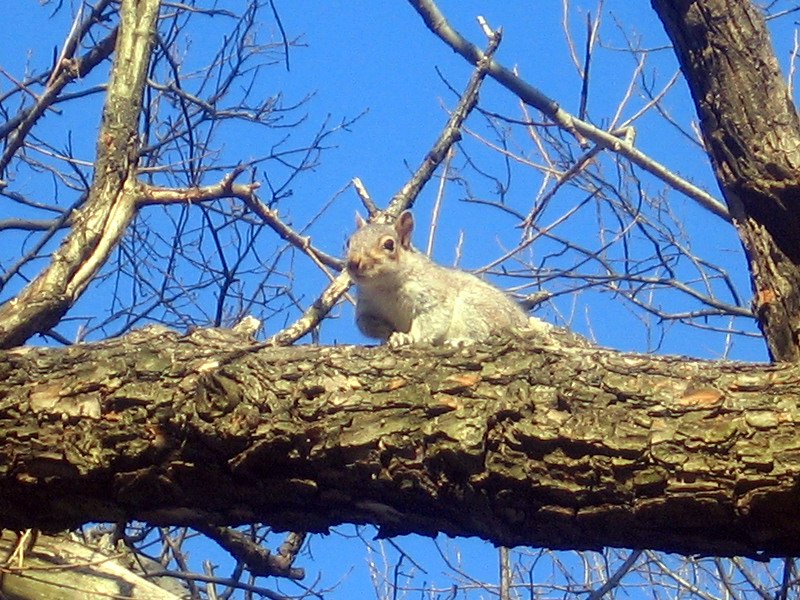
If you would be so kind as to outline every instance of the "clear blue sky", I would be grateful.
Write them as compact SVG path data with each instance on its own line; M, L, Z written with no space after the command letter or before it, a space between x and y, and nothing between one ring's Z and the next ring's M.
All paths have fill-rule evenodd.
M463 88L472 69L426 30L413 9L405 2L281 0L275 2L289 38L299 37L307 47L291 50L289 72L278 67L264 72L256 88L265 98L280 91L288 105L314 92L304 110L308 117L296 134L310 133L329 117L332 123L368 111L349 131L339 134L318 168L294 182L292 198L279 208L294 224L302 225L354 177L361 177L377 202L385 205L430 148L455 100L436 72L436 67L458 90ZM440 6L452 23L479 46L484 42L474 16L483 14L492 26L504 28L504 40L497 58L572 112L577 111L581 82L565 46L560 2L555 0L532 3L441 0ZM608 124L627 88L636 60L626 49L631 44L648 50L641 78L658 90L678 70L662 28L646 2L610 0L603 4L601 43L594 58L588 111L596 125ZM2 12L7 31L37 33L0 36L0 67L17 78L49 64L70 23L68 9L50 16L52 8L33 2L8 2ZM462 204L463 189L449 186L445 203L446 216L434 253L442 262L452 263L459 232L466 234L461 265L471 269L486 264L519 238L514 221ZM543 318L567 320L577 331L595 337L601 344L628 350L644 350L654 345L644 332L641 315L611 295L588 294L564 299L539 313ZM665 201L681 218L695 253L728 268L742 296L750 298L744 258L731 228L677 193L667 191ZM672 169L719 197L707 159L653 113L637 121L637 146ZM326 540L316 539L311 546L318 563L307 564L311 581L318 565L327 583L341 580L341 587L328 598L370 597L364 554L336 534ZM42 128L65 146L69 141L87 161L93 158L100 97L75 110L48 116ZM353 225L353 212L360 207L351 189L310 231L317 245L337 255ZM680 327L666 328L663 351L715 358L724 353L725 337ZM259 155L283 133L251 130L245 137L236 132L218 140L229 165ZM188 61L201 64L226 26L223 19L197 19L191 42L184 41ZM535 170L515 167L509 203L527 213L542 181ZM473 541L462 545L472 576L496 581L495 550ZM487 82L480 98L485 108L520 118L516 99L493 82ZM663 101L671 116L688 128L694 116L685 86L680 79ZM305 302L312 300L326 281L303 257L298 259L302 275L296 286ZM323 341L364 341L354 330L350 308L343 308L336 324L324 330ZM53 182L28 173L9 182L22 191L48 199L54 192ZM597 4L575 0L569 16L576 42L583 44L586 12L597 15ZM761 341L737 339L729 356L749 360L765 359ZM423 548L415 558L433 566L424 581L442 580L429 543L405 539L399 543ZM428 222L436 185L431 185L418 200L417 216L422 228ZM777 22L779 57L786 61L791 44L790 23ZM578 237L596 237L595 222L589 220L569 233ZM260 33L264 42L278 33L266 10ZM19 238L6 238L0 260L11 261ZM647 101L636 90L624 114L629 117ZM556 197L564 212L579 196L567 191ZM1 202L0 219L18 215L15 206ZM480 135L490 135L483 121L474 118L469 124ZM517 136L518 152L531 152L531 140ZM643 175L643 185L656 195L659 183ZM663 303L686 301L676 295L664 294ZM9 81L0 75L0 95L9 89ZM223 3L227 9L242 5L238 0ZM417 245L424 245L424 231L418 231ZM85 300L81 310L92 310ZM278 169L268 163L262 170Z
M330 124L367 112L349 130L327 140L336 147L325 153L318 169L292 183L293 196L278 208L299 228L355 176L361 177L377 202L384 204L400 187L430 147L456 100L437 74L436 68L457 89L462 90L472 69L426 30L414 10L405 2L318 2L302 0L276 3L288 35L307 46L291 50L289 72L277 67L262 72L255 93L266 97L281 92L286 105L315 94L299 113L307 117L295 133L298 143L328 119ZM484 15L492 26L504 28L504 40L497 57L574 114L578 108L581 80L568 52L563 33L561 2L551 0L529 8L517 3L448 2L440 4L454 25L478 45L485 44L474 17ZM600 43L592 62L589 113L594 124L607 125L628 88L636 58L624 49L632 45L647 50L641 79L657 90L678 70L659 22L646 4L617 1L604 2ZM459 262L465 268L480 268L520 240L513 220L462 203L464 188L449 185L434 255L440 262L454 263L460 233L465 234ZM629 350L646 350L656 346L631 306L608 294L568 295L536 313L544 318L565 323L602 344ZM9 36L0 41L0 58L5 69L16 76L49 65L72 16L65 9L50 17L52 7L13 2L5 10L5 19L40 33L21 45ZM667 190L664 203L680 217L695 254L719 263L731 273L742 297L750 294L741 251L732 230L677 193ZM699 148L691 146L652 111L636 122L638 147L670 168L719 196L709 165ZM46 118L41 126L63 147L70 145L89 162L95 153L91 132L98 124L101 95ZM316 244L337 255L353 226L353 213L360 207L351 189L310 230ZM287 132L232 128L216 138L228 165L261 155ZM198 18L180 45L180 52L189 67L203 64L230 25L226 18ZM707 334L698 339L679 326L668 326L659 351L717 358L726 348L724 336ZM528 212L543 180L537 171L516 166L508 204L524 214ZM482 107L519 118L517 99L490 80L481 92ZM663 106L688 130L693 113L683 82L679 81L666 96ZM582 53L587 12L597 17L596 4L575 1L569 16L578 53ZM341 321L323 329L324 341L363 341L350 326L350 308L344 307ZM312 299L326 280L302 257L299 264L309 275L294 284L299 296ZM430 184L417 203L417 244L422 246L436 188ZM11 182L23 192L52 196L52 182L30 174ZM764 357L761 341L738 339L728 356L752 360ZM580 238L597 235L597 222L589 214L562 234ZM553 221L581 197L567 190L557 196L558 207L544 223ZM268 11L264 10L259 42L280 38ZM517 131L513 149L536 160L533 143ZM498 154L477 154L482 166L502 175ZM633 115L646 101L636 89L622 117ZM651 194L661 194L661 184L640 171L644 188ZM478 135L493 137L483 121L474 117L468 124ZM469 183L490 199L494 190L474 175ZM280 167L270 163L261 165L259 176L280 177ZM656 304L687 303L685 298L665 293ZM535 263L542 254L535 249L525 257ZM81 305L75 313L90 314L92 305ZM558 282L545 284L545 289L558 290ZM157 208L146 215L157 222ZM501 281L501 285L521 284L517 281ZM469 151L480 152L473 141ZM242 3L228 2L226 9Z
M357 175L363 179L375 199L384 204L406 180L409 166L416 167L439 131L455 100L436 72L437 67L454 87L462 90L472 69L425 29L416 12L405 2L320 3L299 1L279 6L288 34L301 34L309 47L291 52L291 72L277 75L274 84L292 98L300 98L311 87L317 92L311 104L309 124L316 124L327 114L350 117L369 110L348 135L338 138L338 149L325 157L316 177L303 178L296 187L298 204L314 209ZM479 46L485 43L474 17L484 15L493 27L503 27L504 39L497 57L574 114L578 109L581 79L569 56L563 33L561 3L553 0L530 8L517 3L443 2L439 5L455 26ZM626 92L636 59L624 49L633 46L648 50L642 76L656 91L677 72L677 65L660 24L646 3L615 1L604 3L600 43L592 67L589 113L597 125L608 123ZM464 190L451 186L444 209L451 211L436 242L435 257L451 264L460 232L466 234L461 262L465 268L478 268L516 242L514 223L460 203ZM645 335L630 335L644 329L638 317L614 297L587 294L539 314L545 318L568 321L572 327L604 344L629 350L647 350L654 342ZM709 215L677 193L667 191L666 202L681 217L694 251L703 258L711 257L731 272L743 297L750 293L741 250L731 228ZM637 146L670 168L720 197L708 163L699 147L688 144L652 111L637 121ZM682 327L668 327L661 351L711 357L720 357L726 344L722 335L691 336ZM332 252L337 250L352 227L352 211L359 206L351 191L313 231ZM542 179L530 170L517 169L510 203L526 213ZM490 80L481 93L483 107L520 118L516 99ZM688 129L694 112L682 80L669 92L663 105ZM569 16L574 37L581 53L587 12L598 16L595 3L575 2ZM417 203L418 245L425 243L424 228L436 190L430 185ZM765 358L760 340L735 341L730 357L749 359ZM636 90L623 116L631 116L647 101ZM662 188L658 182L642 174L643 185L654 195ZM486 126L475 118L469 123L479 135L491 136ZM336 328L335 339L348 342L350 332ZM517 136L520 151L528 152L531 141ZM577 197L568 193L558 197L564 208ZM684 302L683 298L665 297L663 302ZM596 228L596 222L587 219L585 227Z

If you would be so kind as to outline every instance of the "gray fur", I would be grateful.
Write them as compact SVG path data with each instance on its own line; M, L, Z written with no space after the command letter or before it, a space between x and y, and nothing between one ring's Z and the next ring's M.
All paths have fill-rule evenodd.
M357 216L358 228L348 242L347 269L357 286L356 324L366 336L379 339L394 346L411 343L450 344L472 343L485 339L493 334L517 332L531 326L531 321L522 308L502 291L472 274L436 264L412 247L413 216L407 210L392 224L377 223L367 224ZM550 326L535 319L545 327Z

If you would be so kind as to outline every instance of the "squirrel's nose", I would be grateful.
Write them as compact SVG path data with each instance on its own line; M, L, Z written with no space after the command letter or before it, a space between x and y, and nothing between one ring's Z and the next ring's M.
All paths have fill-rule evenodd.
M347 260L346 267L350 274L357 274L360 269L360 261L356 258L350 258Z

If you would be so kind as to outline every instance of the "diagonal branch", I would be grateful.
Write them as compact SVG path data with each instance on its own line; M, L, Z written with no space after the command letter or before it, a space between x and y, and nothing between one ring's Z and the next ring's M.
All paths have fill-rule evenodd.
M461 139L461 129L466 119L477 104L480 87L489 71L493 56L498 47L501 40L501 32L489 32L489 44L486 51L481 54L481 58L475 61L476 69L473 73L468 84L457 105L451 114L446 125L430 151L412 177L392 199L386 211L389 215L396 216L406 209L411 207L422 189L438 167L446 158L452 146Z
M625 157L638 166L694 200L704 208L727 221L731 219L726 207L718 200L705 191L673 173L662 165L634 147L631 143L574 116L564 110L552 99L491 58L487 66L488 74L527 104L540 111L560 127L578 137L582 136ZM471 43L452 27L433 0L408 0L422 18L428 28L452 49L474 65L478 65L486 56L478 47Z
M115 60L111 73L98 143L94 180L85 206L75 217L72 229L52 257L50 265L14 298L0 307L0 347L7 348L21 344L36 333L47 331L60 320L91 282L121 238L135 214L137 187L136 172L139 156L139 118L142 106L142 96L149 64L151 47L159 11L160 0L122 0L119 32L116 38Z
M342 261L312 246L310 238L299 233L281 220L277 212L263 203L255 192L259 185L258 183L243 184L235 183L235 179L244 170L238 167L216 184L211 185L183 188L164 187L142 184L138 202L138 206L146 206L155 204L194 203L216 200L223 198L238 198L282 238L290 243L306 254L318 264L322 264L338 271L342 271Z
M11 160L22 146L27 135L42 115L57 99L62 90L70 83L76 79L84 77L96 66L110 56L115 46L117 35L116 27L110 34L79 59L67 61L67 67L54 72L43 94L39 96L33 107L19 113L16 118L4 124L0 131L0 138L8 137L8 143L0 159L0 173L4 172Z
M217 527L204 524L198 524L194 528L215 541L235 558L244 561L253 575L258 576L274 576L297 580L305 578L304 569L292 566L293 560L306 536L302 533L298 534L290 534L276 556L251 537L239 531L223 527Z

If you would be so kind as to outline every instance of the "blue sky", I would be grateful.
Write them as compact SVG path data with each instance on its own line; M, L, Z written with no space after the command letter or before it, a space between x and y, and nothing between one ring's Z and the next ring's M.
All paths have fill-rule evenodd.
M385 204L427 152L457 100L442 79L461 91L472 69L431 34L407 2L296 2L276 3L287 35L305 46L291 49L289 72L277 66L261 72L253 95L267 97L280 92L287 106L314 94L296 114L304 119L292 134L299 145L326 121L331 124L362 115L352 126L327 140L333 147L323 154L318 168L291 183L292 196L278 207L285 219L302 228L325 203L335 198L334 206L308 230L317 245L339 255L360 205L351 189L337 196L353 177L360 177L379 204ZM498 58L573 113L577 111L581 87L579 72L570 57L563 31L561 2L550 0L530 9L518 3L442 2L440 6L456 27L479 46L485 43L475 18L483 14L490 24L505 31ZM647 5L616 0L603 3L600 43L593 58L588 108L591 120L601 127L609 122L626 91L638 56L647 56L640 78L657 90L678 71L659 22ZM539 316L571 327L605 345L628 350L651 350L700 356L764 359L762 342L738 337L730 348L723 335L688 336L681 326L667 325L663 339L642 326L642 314L616 297L592 292L567 295L537 311ZM514 220L463 202L465 188L451 184L446 187L444 212L433 254L438 261L471 269L482 267L521 239ZM645 174L638 173L647 194L665 194L663 203L678 215L694 254L718 262L729 271L743 297L750 294L740 246L731 228ZM9 39L0 42L0 55L5 69L17 75L49 65L72 16L66 9L58 12L14 2L7 17L41 32L23 51ZM687 142L651 110L636 122L637 146L675 171L718 196L711 169L700 148ZM73 148L89 164L94 154L94 139L85 133L97 127L102 96L98 94L78 105L63 105L58 115L49 115L40 126L56 146ZM261 156L287 132L231 126L215 136L221 163L230 165ZM188 72L204 64L232 23L223 17L197 17L175 47ZM522 214L528 212L542 182L541 172L516 165L507 202ZM523 118L515 97L490 80L481 92L482 107L516 118ZM352 310L346 305L322 330L323 342L364 341L350 326ZM666 96L662 105L688 130L694 114L683 83L679 80ZM304 258L297 259L306 277L292 283L296 296L310 301L327 280ZM578 54L582 53L586 14L598 17L596 4L575 1L568 15ZM53 182L36 173L19 173L11 183L22 192L48 197L57 192ZM436 190L435 182L421 194L416 208L417 244L422 246ZM586 211L559 231L574 239L598 235L596 216ZM467 148L487 171L503 176L504 164L498 154L485 151L468 135ZM549 219L550 223L582 197L567 190L557 196ZM511 149L537 162L534 146L522 131L515 131ZM281 39L267 9L258 29L259 42ZM259 164L258 179L280 180L281 167L269 162ZM497 136L476 116L467 123L472 133L490 140ZM491 199L496 190L473 174L468 183L483 197ZM635 88L622 117L633 115L647 101ZM152 228L164 223L163 211L156 207L142 213ZM70 316L91 316L96 304L83 302ZM536 264L545 252L543 244L521 258ZM685 303L687 299L667 292L659 304ZM547 291L558 291L564 280L542 284ZM101 83L102 71L81 84ZM506 287L526 283L518 280L496 281ZM635 56L625 51L630 45L644 50ZM3 290L11 295L19 281ZM281 325L268 322L268 333ZM199 309L196 321L208 316ZM264 244L275 243L265 235Z
M275 83L287 94L299 98L312 80L315 93L309 114L353 116L369 110L348 135L338 138L338 148L324 159L316 177L306 178L296 186L299 197L332 197L352 177L361 176L375 198L384 203L406 181L409 167L417 166L437 134L455 100L437 72L437 68L456 89L462 89L472 69L425 29L419 17L407 3L331 3L295 2L280 8L286 30L301 33L309 47L292 52L290 73L282 73ZM455 26L477 44L485 42L474 17L484 15L492 26L504 28L504 39L497 57L570 111L577 112L581 79L568 54L563 32L561 2L550 1L529 9L517 3L443 2L439 5ZM631 79L635 58L623 50L631 44L647 50L643 76L656 90L678 71L660 23L645 3L606 2L603 9L602 43L594 58L590 91L589 114L598 126L609 122ZM459 233L465 234L461 266L475 269L500 253L499 246L514 244L513 224L506 219L476 231L475 223L485 224L486 214L460 202L463 192L451 186L446 202L455 217L443 225L434 253L438 260L449 264L455 259ZM563 322L607 345L633 350L649 349L645 336L634 339L629 332L641 328L640 317L617 309L613 321L602 317L610 307L619 308L619 299L594 296L544 312L543 317ZM697 254L720 260L735 276L742 295L750 294L738 241L728 224L719 222L679 194L667 191L667 203L679 215L684 215L683 224ZM687 144L655 114L647 114L637 122L637 147L719 197L710 166L699 147ZM724 351L722 337L692 338L678 331L661 346L662 351L718 358ZM342 208L329 214L315 231L323 241L331 229L336 230L329 246L333 252L352 228L353 192L344 196ZM517 100L491 80L482 88L482 106L519 118ZM524 211L542 180L535 173L517 171L511 200ZM693 109L681 80L672 89L663 104L689 128ZM738 340L729 356L756 359L764 357L760 341ZM569 15L576 44L582 44L587 9L577 2ZM436 188L430 185L417 204L417 219L423 230ZM623 115L631 116L646 101L635 94ZM479 135L490 135L485 125L474 119L469 123ZM652 193L658 193L660 183L642 177ZM568 193L559 200L567 205L574 199ZM587 10L596 17L597 7L592 3ZM595 222L588 218L585 227L597 227ZM520 149L530 141L517 139Z
M328 118L333 123L365 113L350 129L334 137L319 166L292 184L292 196L279 208L288 221L302 227L325 203L335 198L333 207L308 230L317 246L339 255L360 206L352 189L337 196L353 177L360 177L378 202L384 205L428 151L456 101L436 69L457 89L463 89L472 69L429 33L409 4L403 2L278 0L276 4L289 38L299 38L306 47L291 50L289 72L279 67L263 71L255 89L265 97L280 92L288 105L314 93L302 110L306 120L294 132L299 137L306 136ZM439 5L455 26L479 46L484 42L474 17L484 15L493 27L503 27L504 39L497 56L507 66L517 66L521 75L571 112L577 111L581 79L569 56L562 27L562 2L552 0L533 3L442 0ZM667 39L648 3L610 0L602 5L601 43L593 60L588 114L596 125L608 124L625 93L637 60L627 49L631 44L645 50L646 62L639 81L660 89L678 70ZM446 189L444 218L433 256L444 263L454 263L460 234L464 235L460 264L466 268L480 268L519 240L514 220L462 202L465 190L453 184ZM536 313L544 318L569 325L605 345L627 350L650 350L656 345L644 326L648 317L609 294L569 295ZM49 64L69 25L71 14L32 2L12 2L3 7L5 21L36 36L0 36L0 67L19 78ZM727 268L745 300L750 294L744 259L731 227L644 174L641 185L653 195L663 193L665 205L678 215L694 252ZM711 169L700 148L678 135L654 111L637 120L636 146L718 197ZM730 348L724 335L668 325L660 351L712 358L724 355L743 360L764 360L766 356L760 339L736 338ZM340 550L341 537L334 535L311 545L328 582L343 580L333 598L370 597L363 553ZM78 155L91 162L102 97L46 117L40 131L62 146L72 144ZM234 129L217 140L223 160L229 164L259 156L285 132ZM195 26L181 42L188 64L201 64L227 26L224 18L195 19ZM537 170L515 167L508 203L527 213L543 179ZM462 548L474 576L493 580L496 576L495 550L471 541ZM302 257L297 257L295 289L303 302L311 302L327 279ZM345 305L323 329L323 342L365 342L352 326L352 310ZM521 118L516 98L489 80L480 94L484 108ZM8 179L15 189L49 200L57 190L53 180L26 170ZM663 107L689 130L694 114L685 86L680 79L665 97ZM569 15L572 33L582 51L586 14L598 15L596 3L574 1ZM419 196L417 244L422 247L436 189L435 181ZM791 45L791 21L775 22L779 58L786 63ZM578 239L597 236L596 222L589 213L564 232ZM32 243L26 236L6 236L0 260L10 261L20 245ZM502 161L465 137L488 167L502 172ZM268 10L258 32L263 42L278 34ZM562 213L581 197L567 189L554 200ZM517 131L512 143L535 160L531 141ZM83 300L76 313L107 309L96 304L100 293ZM630 116L647 102L637 88L624 115ZM472 118L467 125L478 135L492 136L484 121ZM18 207L0 202L0 219L19 215ZM410 540L431 562L435 554L426 541ZM488 197L492 187L476 177L473 186ZM660 302L686 303L686 299L667 292ZM266 162L258 177L280 172L278 167ZM149 209L149 223L161 223L159 209ZM0 76L0 95L9 89L9 80ZM442 566L434 567L428 581L438 577ZM533 263L542 256L533 251L527 258ZM14 291L11 284L0 300ZM266 233L264 244L275 243ZM753 332L752 324L739 323Z

